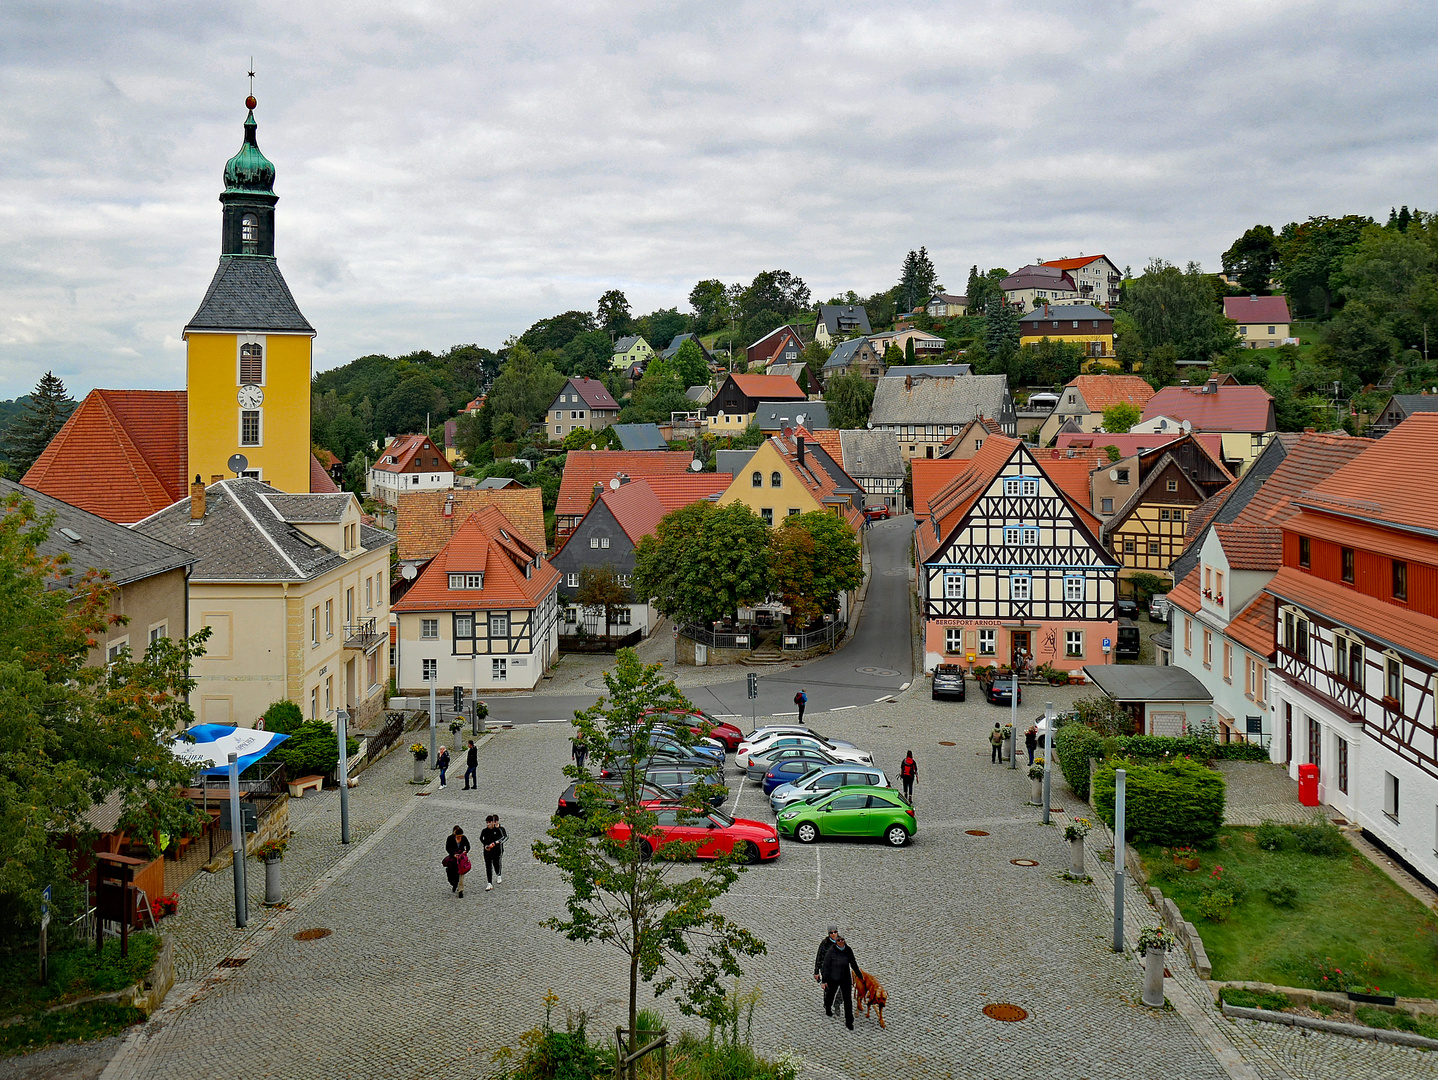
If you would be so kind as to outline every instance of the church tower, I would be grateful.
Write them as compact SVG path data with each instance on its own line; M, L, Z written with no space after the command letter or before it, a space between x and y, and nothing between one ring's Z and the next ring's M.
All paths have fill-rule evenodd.
M312 343L315 332L298 308L275 261L275 168L257 147L255 109L257 101L250 96L241 150L225 164L222 203L222 239L219 265L201 305L183 332L187 348L188 478L200 477L204 483L234 475L228 464L236 453L247 458L247 472L286 492L310 492L310 454Z

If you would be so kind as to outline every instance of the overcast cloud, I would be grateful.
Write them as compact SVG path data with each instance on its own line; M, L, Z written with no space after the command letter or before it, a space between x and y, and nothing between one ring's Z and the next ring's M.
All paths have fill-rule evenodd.
M1352 212L1384 215L1394 203L1435 208L1435 7L1425 3L1186 0L1179 2L795 3L291 3L6 3L0 19L0 398L26 392L52 367L78 397L93 387L183 387L183 327L198 305L218 258L221 168L241 143L248 58L254 53L260 146L277 167L277 257L301 308L316 327L317 370L369 353L498 344L542 316L593 305L603 289L623 288L636 313L678 305L701 277L748 281L759 270L785 267L805 278L817 298L892 285L905 251L926 244L945 284L962 290L969 269L1096 252L1137 268L1153 256L1217 269L1220 253L1249 225Z

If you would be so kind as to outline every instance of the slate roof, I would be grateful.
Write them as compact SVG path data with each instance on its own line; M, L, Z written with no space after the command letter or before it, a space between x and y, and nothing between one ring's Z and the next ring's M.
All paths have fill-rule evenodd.
M616 354L621 354L628 351L637 343L643 339L639 336L635 335L630 335L619 338L615 343L612 350Z
M657 475L674 475L688 471L693 455L687 450L665 451L603 451L570 451L567 456L555 511L560 516L581 517L586 513L594 498L593 490L596 484L607 488L610 481L622 473L634 479Z
M402 598L392 604L392 611L399 612L535 608L559 585L560 572L542 556L542 548L536 549L519 537L518 529L493 505L484 507L467 517ZM454 572L483 574L482 589L449 589L448 574Z
M614 424L613 429L621 444L623 451L643 451L668 450L669 446L657 425L652 423Z
M1438 462L1438 413L1417 413L1406 420L1296 500L1301 506L1392 527L1420 530L1431 536L1438 532L1438 503L1425 483L1417 483L1413 469Z
M811 429L825 429L830 427L827 403L822 401L764 401L756 405L755 422L762 431L777 431L785 427L802 426Z
M818 309L818 322L823 324L831 335L856 332L866 335L872 331L865 307L857 305L837 305L819 304Z
M398 497L396 513L399 560L420 561L432 558L452 536L458 525L485 507L493 505L514 525L514 531L532 547L543 551L546 540L541 488L510 487L499 490L477 489L421 492L401 492ZM449 516L444 515L447 502L451 510Z
M1063 388L1077 390L1089 411L1099 413L1113 404L1128 403L1143 409L1153 397L1155 392L1147 382L1138 376L1124 375L1079 375L1072 380ZM1064 396L1061 392L1059 401L1062 406Z
M886 370L883 377L888 378L900 378L908 376L917 380L923 378L965 376L972 375L972 365L967 363L948 363L944 364L914 365L897 365Z
M1225 317L1241 324L1286 324L1292 322L1285 296L1257 296L1251 295L1247 297L1223 297L1223 308Z
M929 378L913 379L911 388L906 379L884 378L877 382L870 418L873 424L963 424L977 415L990 416L1001 420L1013 418L1006 375L969 375L950 378Z
M185 333L196 331L227 332L283 332L313 335L315 331L300 311L273 257L223 256L199 308L185 328Z
M66 556L69 569L60 577L46 580L49 589L66 588L91 568L108 573L111 584L122 585L192 564L196 560L189 552L7 479L0 478L0 506L11 493L17 493L33 504L38 515L54 515L47 539L36 545L37 553L47 557ZM62 529L72 531L79 539L73 539L63 533Z
M838 432L841 450L840 463L852 478L879 477L892 478L905 476L905 467L894 432L857 429L846 429Z
M663 358L669 359L675 356L686 340L693 340L700 350L706 361L712 361L712 354L706 349L698 335L690 332L686 332L675 336L661 354Z
M1016 291L1026 289L1045 289L1077 293L1078 289L1076 283L1064 270L1039 264L1022 267L999 282L1000 291Z
M834 370L851 366L855 361L855 355L859 348L868 341L867 336L845 340L835 347L823 366L825 371Z
M685 397L699 405L706 405L713 397L715 392L713 388L707 385L702 386L697 386L686 388Z
M480 490L498 490L510 488L523 487L517 479L508 477L488 477L481 480L475 487Z
M769 375L786 377L791 379L802 389L809 384L808 367L799 361L792 363L774 363L767 368L765 373Z
M346 558L301 533L292 521L313 521L314 505L306 503L298 518L286 519L289 500L314 498L353 501L354 496L288 496L260 480L239 477L209 485L206 490L206 514L201 524L192 523L188 497L136 524L134 530L190 552L197 559L190 580L198 582L265 581L304 581L313 579L346 564ZM365 552L393 544L395 535L361 524L359 541Z
M1095 320L1112 323L1113 315L1090 304L1063 304L1038 307L1019 319L1021 333L1042 333L1044 328L1038 324L1057 321L1061 323L1074 320L1087 321ZM1060 326L1059 332L1066 328Z
M1206 386L1167 386L1151 397L1143 411L1143 420L1162 415L1181 421L1188 420L1194 429L1200 431L1261 433L1274 430L1272 397L1260 386L1218 385L1209 392Z
M1117 701L1187 701L1212 702L1212 695L1194 675L1186 669L1175 665L1163 666L1128 664L1106 664L1102 665L1086 665L1083 670L1088 679L1095 683L1106 695Z

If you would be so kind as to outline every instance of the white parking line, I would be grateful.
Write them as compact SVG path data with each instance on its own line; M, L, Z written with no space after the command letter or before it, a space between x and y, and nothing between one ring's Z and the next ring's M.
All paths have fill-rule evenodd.
M911 682L904 682L900 688L901 691L907 690L911 684Z
M542 718L537 721L537 723L567 723L571 722L569 718Z
M837 707L831 711L841 711L858 708L860 706L854 705L847 706Z
M730 814L731 817L738 817L737 811L739 800L743 790L747 778L747 774L741 778L741 783L736 791L732 810Z
M777 712L770 714L772 717L791 716L797 716L799 712L795 711L789 712Z
M820 873L820 854L817 847L814 852L816 857L816 866L815 870L816 876L816 892L815 896L816 900L820 897L821 880Z
M874 703L881 703L887 701L889 697L885 696L887 697L882 697L878 699L874 699Z

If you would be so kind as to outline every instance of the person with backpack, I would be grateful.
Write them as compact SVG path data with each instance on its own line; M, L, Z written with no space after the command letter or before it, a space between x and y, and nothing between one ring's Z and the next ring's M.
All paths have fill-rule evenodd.
M463 897L464 878L471 867L469 856L470 842L460 826L456 825L445 843L447 854L442 862L453 893L457 892L459 897Z
M802 687L793 698L794 702L798 708L798 721L801 725L803 722L805 708L807 701L807 693Z
M480 837L484 860L487 880L486 891L491 890L495 883L502 883L502 862L503 846L508 834L500 822L497 814L491 814L486 819L486 826L481 832Z
M904 796L906 800L912 801L912 791L917 772L917 764L910 749L901 765L900 771Z
M440 787L443 788L447 785L446 771L450 763L449 752L445 746L440 746L436 764L440 774Z
M1002 763L1001 749L1003 742L1003 735L998 722L995 722L993 730L989 735L989 740L991 744L991 763Z
M572 741L571 758L579 769L584 769L587 757L588 749L586 744L584 743L582 735L577 735Z

